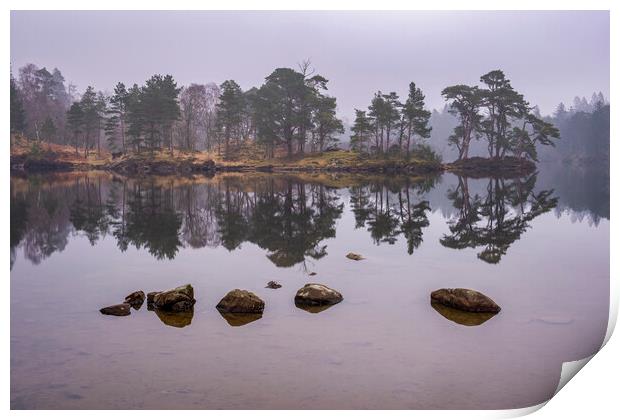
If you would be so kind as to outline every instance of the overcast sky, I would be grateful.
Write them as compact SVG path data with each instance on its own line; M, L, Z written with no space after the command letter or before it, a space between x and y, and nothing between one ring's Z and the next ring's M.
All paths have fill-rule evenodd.
M575 95L590 97L593 91L600 91L609 98L609 12L560 11L506 12L220 12L194 11L175 12L117 11L12 11L11 16L11 64L14 72L26 63L60 69L67 80L77 85L80 92L89 84L100 90L110 90L116 82L141 83L154 73L172 74L180 84L215 82L234 79L245 89L258 85L275 67L296 67L301 60L309 57L317 72L329 79L329 92L338 98L339 114L351 118L354 107L366 109L375 90L396 91L405 96L408 83L413 80L424 90L430 108L444 107L440 92L446 86L459 83L477 84L481 75L492 69L502 69L531 103L539 105L543 113L551 112L560 100L570 104Z

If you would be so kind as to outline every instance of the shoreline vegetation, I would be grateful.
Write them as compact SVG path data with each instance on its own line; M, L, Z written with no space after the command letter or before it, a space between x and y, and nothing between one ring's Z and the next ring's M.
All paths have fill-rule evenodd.
M457 124L448 138L449 145L458 151L458 160L442 165L442 157L426 143L433 130L423 91L413 82L409 83L407 96L402 98L395 92L375 92L366 110L356 108L348 142L339 138L347 130L337 114L337 98L328 95L328 79L318 74L308 60L294 68L277 68L265 78L263 85L244 90L232 79L221 84L178 86L173 76L155 74L142 85L126 86L120 81L109 95L88 86L81 96L69 94L60 70L49 71L30 64L19 69L19 81L11 77L11 169L28 171L61 170L107 170L124 174L179 174L227 172L338 172L428 174L449 171L475 177L512 177L525 175L535 170L539 146L553 146L560 135L559 130L520 94L501 70L493 70L480 77L480 86L460 84L447 87L440 92ZM486 142L487 157L473 157L473 143Z
M472 177L516 177L526 175L536 170L535 164L529 160L510 156L498 159L492 158L473 157L443 164L438 160L411 155L408 159L396 156L369 156L356 151L346 150L332 150L324 152L309 153L294 158L278 157L267 159L252 157L252 150L246 150L236 158L228 160L216 153L202 152L185 153L177 152L173 155L167 152L146 153L132 153L115 157L109 152L91 153L86 157L80 151L77 155L71 147L52 144L33 149L31 141L19 136L13 136L11 140L11 173L57 172L104 171L128 176L137 175L176 175L211 174L227 172L308 173L398 174L403 175L437 175L447 171Z

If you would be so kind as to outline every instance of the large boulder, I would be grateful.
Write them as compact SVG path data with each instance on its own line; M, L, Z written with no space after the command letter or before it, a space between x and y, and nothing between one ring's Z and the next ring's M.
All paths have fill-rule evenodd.
M454 289L441 289L431 292L431 303L441 304L456 309L469 312L481 312L498 313L501 309L494 301L485 295L477 291L469 289L458 288Z
M154 302L155 296L163 292L161 291L155 291L147 293L146 297L147 303L147 309L150 310L154 310L155 308Z
M125 297L125 303L127 303L135 309L139 309L142 305L143 304L145 299L145 295L143 291L136 291L132 293Z
M169 290L153 294L150 292L148 298L152 298L153 303L152 306L157 309L174 312L178 312L191 311L195 303L193 287L189 284Z
M147 304L154 305L154 302L155 296L163 292L161 291L155 291L147 293L146 297L147 299Z
M324 285L316 283L309 283L297 291L295 298L295 302L297 306L324 306L336 304L342 301L343 297L341 293Z
M130 315L130 310L131 306L127 303L122 303L124 304L119 304L106 307L100 309L100 312L105 315L120 316L126 316Z
M230 313L262 313L264 309L265 304L263 300L253 293L246 290L234 289L225 295L215 307L221 312Z

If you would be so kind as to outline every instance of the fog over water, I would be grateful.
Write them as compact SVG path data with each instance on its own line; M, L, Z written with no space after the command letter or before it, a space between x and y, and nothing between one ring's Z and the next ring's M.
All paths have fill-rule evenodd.
M448 85L460 83L476 84L481 74L500 67L531 103L539 105L543 114L549 114L560 101L570 103L575 95L589 97L594 90L609 98L609 13L605 11L407 12L330 12L132 11L12 11L11 16L11 63L13 71L30 62L51 68L56 67L82 92L90 84L101 90L110 90L116 82L141 83L154 73L171 73L180 84L215 82L234 79L245 89L262 84L264 79L275 67L294 67L304 59L310 58L317 72L328 78L330 94L337 97L340 116L352 118L354 107L365 109L375 91L406 93L408 82L415 81L427 95L429 108L443 108L440 91Z

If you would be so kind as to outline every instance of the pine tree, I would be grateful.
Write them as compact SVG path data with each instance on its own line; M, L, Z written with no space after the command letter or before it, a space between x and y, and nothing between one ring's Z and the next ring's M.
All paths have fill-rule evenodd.
M81 106L80 102L74 102L67 113L67 122L70 129L72 133L72 142L75 148L76 155L78 155L78 148L80 143L79 136L83 129L84 121L84 113Z
M406 148L406 153L409 157L411 140L414 136L418 136L421 138L429 138L430 136L431 129L428 125L431 114L430 111L424 109L424 102L425 96L420 89L416 87L415 83L411 82L409 86L409 94L403 109L403 119L406 126L406 137L407 141Z
M361 152L365 149L367 153L369 150L370 135L372 130L372 124L370 119L363 110L355 109L355 115L356 115L353 126L351 128L353 134L350 136L350 145L352 150Z
M240 132L240 126L243 119L243 115L245 108L245 100L243 92L238 84L233 80L227 80L220 85L221 92L217 106L216 126L219 134L224 141L225 148L224 153L226 159L230 159L230 142L234 135L239 136Z
M114 89L114 93L109 100L109 106L106 111L107 117L105 129L107 140L110 150L118 150L118 143L120 139L120 150L124 153L126 153L126 146L125 142L127 110L128 93L124 84L119 82Z

